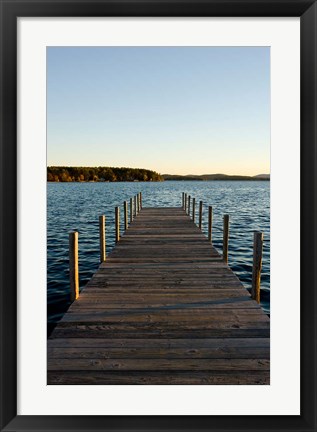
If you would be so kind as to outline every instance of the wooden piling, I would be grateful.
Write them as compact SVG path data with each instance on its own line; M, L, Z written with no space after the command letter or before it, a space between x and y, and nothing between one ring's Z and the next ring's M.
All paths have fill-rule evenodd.
M260 303L260 287L261 275L262 263L263 241L263 232L254 232L253 256L253 261L252 284L251 297L258 303Z
M184 192L182 192L182 207L184 210Z
M192 208L193 206L192 213L192 218L194 223L195 221L195 198L193 198L192 201Z
M185 193L185 197L184 197L185 199L185 203L184 208L185 212L187 212L187 193Z
M212 244L212 206L209 206L208 209L208 239Z
M120 238L120 211L119 207L115 207L115 241L118 242L119 242Z
M137 194L137 211L139 214L140 210L140 197L138 192Z
M223 220L223 259L225 263L228 263L228 251L229 233L229 215L224 215Z
M78 231L69 233L69 257L70 291L70 295L71 303L79 297L79 285L78 262Z
M128 228L128 210L127 201L124 201L124 229L127 230Z
M201 200L199 203L199 228L202 229L202 215L203 203Z
M138 216L137 215L137 199L135 195L134 197L134 217Z
M142 208L142 192L140 192L140 211Z
M99 217L99 228L100 248L100 261L101 263L106 261L106 246L105 227L105 217L106 216L102 215L100 216Z
M191 197L189 194L188 199L188 214L190 217L190 209L191 201Z
M133 198L130 198L130 223L134 222L133 221Z

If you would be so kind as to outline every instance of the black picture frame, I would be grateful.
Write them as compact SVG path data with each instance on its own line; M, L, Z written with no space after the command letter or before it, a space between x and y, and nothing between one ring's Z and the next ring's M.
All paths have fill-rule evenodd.
M125 0L68 0L62 1L0 0L1 14L1 153L0 157L1 165L0 177L1 181L0 265L1 291L1 381L0 386L1 408L1 431L142 431L174 431L178 430L217 431L316 431L317 396L316 377L317 368L316 349L316 223L316 206L317 180L316 173L317 67L317 1L305 0L162 0ZM58 17L127 16L196 17L200 16L227 17L300 17L301 53L300 71L301 75L301 183L300 187L301 197L301 324L301 414L296 416L107 416L17 416L17 410L17 250L17 60L17 17Z

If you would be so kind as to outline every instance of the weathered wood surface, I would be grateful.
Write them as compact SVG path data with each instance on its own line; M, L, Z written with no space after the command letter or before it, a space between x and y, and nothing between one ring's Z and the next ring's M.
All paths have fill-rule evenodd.
M120 239L116 246L56 327L48 341L48 384L245 384L269 384L270 331L268 318L200 230L182 208L143 208Z

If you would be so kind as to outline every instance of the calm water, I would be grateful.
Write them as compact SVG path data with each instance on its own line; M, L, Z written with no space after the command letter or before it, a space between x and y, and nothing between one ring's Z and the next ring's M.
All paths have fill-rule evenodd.
M253 230L264 231L264 250L261 289L262 307L269 314L270 290L270 181L212 181L206 182L168 181L159 183L48 183L48 214L47 233L48 237L47 270L48 321L50 325L59 320L69 305L68 239L68 232L75 230L79 230L79 255L80 289L84 286L99 266L99 232L98 217L102 214L106 215L106 231L107 253L114 247L114 207L120 205L120 213L123 214L123 202L138 193L142 192L143 207L150 206L182 206L182 191L196 198L196 211L198 215L198 200L204 201L203 230L207 234L208 214L208 205L213 205L213 244L221 253L222 247L222 214L230 214L229 265L247 288L251 289L252 273Z

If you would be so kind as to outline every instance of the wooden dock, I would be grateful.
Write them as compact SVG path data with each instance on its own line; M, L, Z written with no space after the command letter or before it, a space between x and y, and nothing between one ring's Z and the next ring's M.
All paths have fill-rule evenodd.
M270 328L269 319L204 235L182 208L143 208L122 236L112 251L56 327L48 341L48 384L247 384L269 384Z

